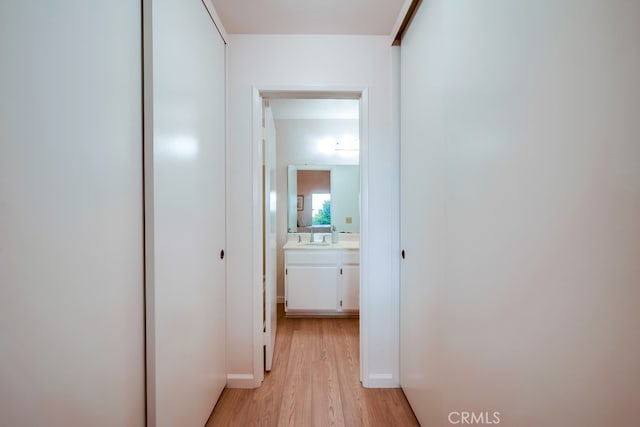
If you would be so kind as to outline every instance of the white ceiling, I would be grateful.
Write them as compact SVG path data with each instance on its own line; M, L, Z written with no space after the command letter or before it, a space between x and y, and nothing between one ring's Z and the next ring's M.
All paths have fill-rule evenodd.
M227 34L290 34L381 35L395 37L412 0L211 0ZM359 119L359 101L351 99L271 99L271 104L275 119Z
M270 103L275 120L276 119L359 119L359 101L348 99L271 99Z
M394 36L410 2L409 0L211 0L227 33L234 34L319 34L364 35L385 35Z

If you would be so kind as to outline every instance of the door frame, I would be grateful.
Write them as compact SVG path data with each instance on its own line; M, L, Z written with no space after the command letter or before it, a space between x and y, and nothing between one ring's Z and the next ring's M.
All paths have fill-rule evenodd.
M368 257L368 250L361 243L368 241L369 217L367 208L369 189L368 185L369 167L368 155L369 133L369 96L367 87L297 86L252 86L252 201L252 230L253 242L252 246L253 320L253 365L254 377L258 387L264 377L264 337L262 320L263 294L263 263L262 182L262 118L263 98L310 99L351 99L359 101L359 128L360 210L360 266L369 264L362 261ZM360 318L359 333L360 355L360 381L367 377L368 335L364 333L368 324L368 294L365 280L366 276L360 268Z

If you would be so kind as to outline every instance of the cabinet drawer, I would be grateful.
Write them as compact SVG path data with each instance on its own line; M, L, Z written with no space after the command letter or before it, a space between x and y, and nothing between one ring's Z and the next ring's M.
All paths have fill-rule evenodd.
M338 253L334 251L318 250L302 250L300 251L286 251L286 264L289 265L293 264L310 265L338 265Z
M342 254L342 264L352 264L359 265L359 250L344 250Z

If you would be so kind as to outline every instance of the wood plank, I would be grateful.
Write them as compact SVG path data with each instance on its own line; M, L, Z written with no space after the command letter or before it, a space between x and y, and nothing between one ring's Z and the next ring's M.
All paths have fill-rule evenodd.
M346 425L351 426L355 426L370 425L369 415L366 409L366 403L363 399L362 390L363 388L359 380L359 353L358 330L358 319L345 319L345 321L335 324L336 332L333 336L333 342L336 359L336 363L342 399L344 417Z
M345 425L340 390L340 386L337 371L337 362L334 343L332 338L335 332L330 319L317 319L318 325L318 329L314 338L319 344L316 355L316 360L313 367L314 373L312 387L314 399L313 400L312 422L316 425L328 426L331 425Z

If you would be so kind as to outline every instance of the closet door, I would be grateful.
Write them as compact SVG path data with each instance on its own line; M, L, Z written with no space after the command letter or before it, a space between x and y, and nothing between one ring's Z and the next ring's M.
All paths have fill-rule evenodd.
M145 52L153 55L145 61L147 90L145 100L146 124L147 242L148 414L149 426L200 426L205 424L226 382L225 299L225 45L203 3L198 0L167 0L153 3L144 11L147 19Z
M90 1L62 0L54 1L0 1L0 243L0 426L144 426L144 302L142 158L141 1L129 0Z
M434 303L437 299L436 293L440 272L442 255L446 248L438 247L439 236L444 230L443 184L442 165L438 162L439 136L433 133L429 120L436 120L437 112L424 100L424 76L428 75L428 67L423 53L426 41L423 35L426 24L425 7L420 7L402 41L401 66L401 219L400 358L400 374L401 386L417 417L423 424L427 423L427 411L433 401L428 394L430 389L430 379L438 373L429 370L437 347L429 338L437 335L434 319L437 307Z

